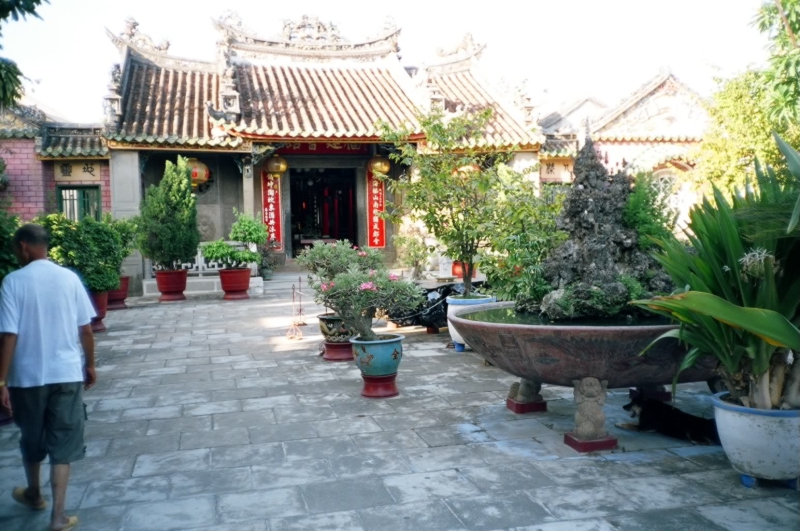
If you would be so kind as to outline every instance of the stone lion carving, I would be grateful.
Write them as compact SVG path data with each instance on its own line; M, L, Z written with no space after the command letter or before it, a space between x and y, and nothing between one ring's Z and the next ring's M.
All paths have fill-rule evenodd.
M593 440L605 437L607 433L604 428L606 418L601 407L605 404L608 380L601 381L593 377L588 377L580 380L573 380L574 396L577 407L577 411L575 415L575 428L574 433L575 437L581 440Z
M213 220L210 215L204 214L199 214L197 218L198 229L200 233L201 237L201 241L213 241L216 236L216 228L215 224Z
M542 386L540 382L526 379L523 379L519 382L512 383L509 393L508 398L518 403L524 403L539 402L543 401L543 397L539 393Z

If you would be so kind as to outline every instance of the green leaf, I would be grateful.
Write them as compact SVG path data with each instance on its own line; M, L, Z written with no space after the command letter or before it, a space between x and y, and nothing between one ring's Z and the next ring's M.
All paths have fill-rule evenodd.
M777 133L773 133L774 137L779 149L785 158L790 172L795 179L800 183L800 154L785 142ZM800 196L799 196L792 213L787 229L787 233L791 233L797 226L800 221Z

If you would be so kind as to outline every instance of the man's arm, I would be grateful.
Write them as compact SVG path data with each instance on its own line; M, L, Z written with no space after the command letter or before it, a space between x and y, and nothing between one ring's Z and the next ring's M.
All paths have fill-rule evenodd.
M0 408L5 409L10 416L11 412L11 407L7 384L7 380L12 360L16 346L17 338L17 334L5 333L0 333Z
M91 324L87 324L79 327L79 334L80 340L85 356L85 389L89 389L94 386L96 381L95 364L95 354L94 349L95 347L93 334L91 328Z

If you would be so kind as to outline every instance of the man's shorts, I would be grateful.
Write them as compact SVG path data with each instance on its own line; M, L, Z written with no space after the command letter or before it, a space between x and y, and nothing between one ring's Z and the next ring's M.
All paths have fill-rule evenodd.
M83 402L83 382L71 382L24 388L10 387L9 390L14 419L21 431L20 447L24 462L41 462L49 454L51 464L67 464L85 458L84 430L86 415Z

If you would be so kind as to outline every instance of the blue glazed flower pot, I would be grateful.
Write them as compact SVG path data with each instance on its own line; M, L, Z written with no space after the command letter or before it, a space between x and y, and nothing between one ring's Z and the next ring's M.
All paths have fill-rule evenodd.
M377 341L364 341L357 338L350 338L356 358L356 364L361 371L364 382L364 387L361 394L366 397L375 398L383 398L399 394L395 381L398 367L402 357L402 341L405 336L393 334L381 336Z

